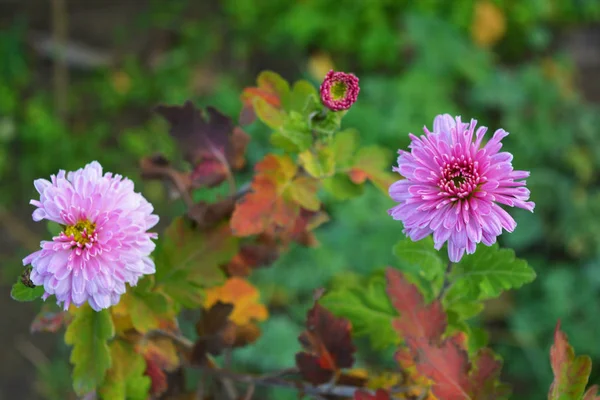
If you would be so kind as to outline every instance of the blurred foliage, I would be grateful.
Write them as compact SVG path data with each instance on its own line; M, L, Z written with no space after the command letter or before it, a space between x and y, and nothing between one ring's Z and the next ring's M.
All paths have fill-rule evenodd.
M492 326L489 342L505 359L505 380L515 384L515 399L543 398L552 379L547 354L556 320L560 318L573 346L599 364L600 258L600 107L583 102L574 84L574 63L551 46L563 30L600 20L600 2L593 0L468 0L463 2L387 0L359 1L314 0L298 2L271 0L258 7L252 0L223 0L221 11L203 19L185 18L187 2L157 2L128 29L176 31L177 41L149 63L132 54L114 67L92 71L73 81L69 91L70 118L64 120L55 115L52 94L25 42L27 25L18 21L0 35L0 206L21 211L33 193L32 181L63 169L76 169L96 158L109 170L129 175L163 216L176 214L165 207L163 186L137 180L137 159L158 151L172 158L174 147L163 122L148 112L158 103L181 104L189 97L201 106L211 104L234 116L241 110L240 91L253 82L255 71L267 66L285 76L309 78L316 83L323 77L311 73L333 65L338 69L354 71L361 79L359 100L344 119L344 128L358 128L364 144L379 144L394 150L408 146L408 132L419 134L424 124L431 127L434 116L442 112L476 118L492 132L501 127L512 133L504 140L506 149L514 154L514 168L532 171L528 182L536 208L534 214L513 211L519 226L513 234L505 234L499 239L534 267L538 280L489 304L480 324ZM392 202L370 186L364 195L342 204L329 195L325 204L334 221L316 231L322 246L317 249L294 248L271 268L255 272L252 279L270 305L272 317L262 327L264 334L254 346L236 352L233 357L251 370L258 371L285 366L299 347L296 339L314 288L359 278L376 268L395 263L391 249L402 235L400 226L385 215ZM40 368L39 378L46 398L68 398L57 391L69 386L65 362L58 361ZM264 155L269 130L257 123L247 129L253 137L247 154L251 165ZM392 359L389 351L383 350L360 362L366 365ZM271 394L278 399L293 398L295 394L285 391ZM250 66L243 73L226 65ZM598 382L600 374L596 369L590 379Z

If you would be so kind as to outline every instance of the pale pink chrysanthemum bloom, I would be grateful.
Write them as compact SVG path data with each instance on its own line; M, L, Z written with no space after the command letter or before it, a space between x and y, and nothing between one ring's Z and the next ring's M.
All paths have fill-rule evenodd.
M155 247L156 234L146 231L158 223L159 217L153 214L153 207L141 194L134 192L133 181L108 172L103 175L101 165L95 161L74 172L59 171L58 175L51 175L51 181L40 179L33 182L40 195L40 200L31 200L30 204L37 207L33 214L34 221L48 220L63 225L64 231L50 241L42 241L40 250L26 257L23 261L24 265L32 264L30 279L37 286L44 286L43 300L55 294L58 305L62 303L65 310L72 304L80 306L87 302L96 312L118 303L121 295L126 291L126 283L135 286L142 275L155 273L155 264L149 256Z
M530 192L525 186L529 171L514 170L511 163L513 156L507 152L499 152L502 146L501 141L509 133L499 128L487 143L481 146L487 127L479 127L475 132L477 120L471 120L470 124L462 123L460 117L453 118L447 114L435 117L433 132L424 127L425 136L417 137L411 134L410 152L399 150L398 166L393 169L405 178L392 184L389 189L390 196L400 204L387 211L394 219L402 221L405 234L416 242L432 233L437 251L447 242L450 262L458 262L465 253L470 254L475 252L477 244L481 242L488 246L495 243L503 228L510 233L516 228L516 222L499 204L526 209L533 212L535 204L529 201Z

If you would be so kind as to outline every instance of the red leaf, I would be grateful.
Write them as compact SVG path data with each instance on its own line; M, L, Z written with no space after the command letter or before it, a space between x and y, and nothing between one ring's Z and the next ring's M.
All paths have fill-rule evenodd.
M231 198L226 198L226 199L213 203L209 203L202 201L196 203L189 209L187 214L189 218L196 222L197 226L200 230L208 230L214 227L226 219L230 217L233 212L235 205L235 199Z
M143 179L162 179L170 181L175 186L179 192L188 192L191 187L191 179L188 173L181 172L173 168L168 160L163 156L159 154L140 159L140 163L141 175Z
M185 159L194 167L191 175L193 187L214 186L224 182L229 170L245 164L242 159L249 138L241 129L234 127L232 120L212 107L206 107L207 118L203 116L201 109L197 109L190 100L182 106L158 106L155 111L165 118L171 125L170 132L178 144Z
M388 285L387 290L388 295L392 304L401 314L401 318L394 321L394 328L405 337L407 336L429 340L435 340L441 337L447 326L447 318L440 302L436 301L429 305L425 305L423 297L416 286L405 280L403 274L396 270L388 269L387 274Z
M375 394L376 395L372 395L367 392L361 391L356 391L354 395L354 400L391 400L389 393L382 389L378 389Z
M226 267L228 273L232 276L248 276L252 269L263 267L272 264L279 256L279 252L277 244L271 241L265 243L258 241L260 242L241 245L239 253L235 255ZM266 235L261 235L259 239Z
M355 348L350 335L351 325L348 320L336 317L317 303L307 314L306 330L298 337L305 350L296 354L296 363L303 377L313 384L318 385L329 381L340 368L349 368L353 365Z
M598 385L592 385L586 392L582 400L600 400L600 395L598 395L599 387Z
M427 379L431 381L431 392L437 398L448 400L481 399L494 399L506 394L504 388L499 384L498 379L501 364L488 349L483 349L476 355L473 364L469 359L466 348L465 335L461 332L445 339L441 339L447 327L447 318L439 301L426 305L417 288L406 280L401 272L389 268L386 272L388 297L401 316L392 322L394 328L404 340L405 346L396 352L396 360L406 370L416 370L419 374L413 379L418 380Z
M40 332L45 332L56 333L63 325L66 326L70 321L71 317L69 313L65 311L54 309L53 311L53 306L44 305L41 310L36 316L32 322L30 329L31 333Z
M151 378L151 393L156 396L160 395L166 391L168 387L167 378L166 374L150 356L144 355L146 362L146 369L144 374Z

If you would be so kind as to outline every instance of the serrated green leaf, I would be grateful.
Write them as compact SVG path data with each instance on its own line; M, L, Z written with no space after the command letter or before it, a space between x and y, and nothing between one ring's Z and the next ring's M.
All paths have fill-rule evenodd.
M337 316L347 318L352 323L353 335L369 337L374 349L385 349L392 345L398 345L401 340L392 327L392 320L398 316L390 302L385 290L386 286L385 277L380 273L376 273L367 280L369 281L334 289L327 293L319 300L320 304Z
M450 299L480 300L498 297L502 291L518 288L525 284L533 281L536 276L535 272L526 261L516 258L513 249L500 249L497 243L492 246L479 246L474 254L464 256L461 261L453 266L449 279L451 286L447 293Z
M446 267L437 250L435 250L432 237L429 236L419 241L415 242L408 238L399 241L394 248L393 252L400 262L399 269L403 271L409 280L420 288L426 300L430 301L439 294L443 283Z
M136 352L132 345L122 340L116 339L110 345L110 350L112 362L112 366L108 371L106 377L99 391L102 399L119 400L144 400L148 398L151 382L150 377L144 375L146 367L146 363L142 355Z
M308 150L300 154L299 155L299 161L303 168L313 177L320 179L331 177L335 171L335 162L332 150L328 147L320 147L322 148Z
M86 303L75 311L74 316L65 333L65 343L73 347L70 360L74 367L72 376L74 389L77 394L82 395L96 389L104 380L107 371L111 366L111 357L107 341L115 335L113 323L108 309L96 312Z
M21 302L29 302L41 297L45 291L43 286L37 286L32 288L25 286L20 280L12 286L11 293L11 297L15 300Z
M196 307L201 304L204 296L203 288L215 286L224 282L225 277L220 265L229 261L238 250L238 239L232 235L229 227L225 224L209 232L202 232L193 228L190 222L178 217L165 232L162 236L158 248L155 252L156 273L155 274L156 288L184 306L189 308Z
M342 173L338 173L333 176L329 178L324 179L322 183L323 184L323 188L336 198L340 200L346 200L361 195L364 191L364 185L358 185L352 182L348 176Z

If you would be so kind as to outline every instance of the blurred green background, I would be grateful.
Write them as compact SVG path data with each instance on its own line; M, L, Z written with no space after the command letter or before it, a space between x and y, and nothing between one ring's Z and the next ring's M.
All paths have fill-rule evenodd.
M68 352L61 335L29 334L29 325L40 304L17 304L9 298L10 287L21 270L21 258L38 247L46 225L32 223L29 201L35 194L32 181L64 169L76 169L95 159L107 169L130 176L162 217L161 228L184 209L159 182L143 182L139 179L138 158L159 151L180 160L161 120L150 112L157 103L181 104L189 98L199 105L213 104L236 119L242 106L238 96L264 68L276 71L289 80L305 78L317 84L330 67L358 74L361 84L359 100L342 122L360 131L364 145L377 143L394 150L407 147L409 131L417 134L441 112L475 119L492 130L502 127L512 134L504 140L516 169L531 170L530 186L536 213L512 212L519 225L514 233L501 236L501 243L532 263L538 275L537 281L488 304L480 321L490 332L490 345L505 358L503 379L514 386L514 399L543 399L552 379L548 356L553 329L559 317L577 353L589 353L595 362L591 381L600 383L600 41L600 3L596 0L500 0L496 1L398 0L263 0L184 1L137 0L0 0L0 294L0 342L0 399L75 399L70 390ZM361 273L396 262L390 249L401 236L402 226L387 216L391 201L373 188L348 203L325 199L332 221L316 231L322 245L319 249L294 248L270 268L257 271L253 276L272 312L259 342L234 354L238 367L260 372L290 366L299 347L297 339L314 288L328 284L336 276ZM268 129L256 122L247 129L252 138L248 156L251 165L268 151ZM390 364L390 352L365 356L361 365ZM293 392L265 392L257 398L294 399ZM183 321L189 336L194 335L190 322Z

